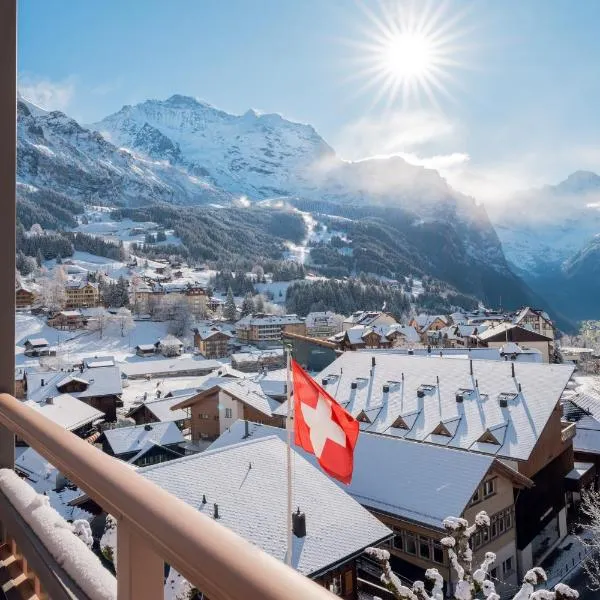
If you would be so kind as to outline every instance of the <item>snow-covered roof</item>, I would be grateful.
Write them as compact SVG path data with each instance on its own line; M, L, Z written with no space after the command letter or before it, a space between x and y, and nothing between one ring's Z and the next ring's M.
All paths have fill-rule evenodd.
M319 382L328 378L327 391L355 417L365 410L370 422L361 423L361 429L377 433L487 453L519 460L527 460L574 370L574 365L563 365L479 360L469 361L435 357L406 356L384 351L345 352L315 378ZM492 427L499 444L478 441ZM451 432L449 436L433 434L441 423ZM395 424L400 416L405 420L410 416L412 420L406 429ZM499 401L501 395L508 397L508 407L502 408ZM455 401L458 393L464 401Z
M119 427L112 429L105 430L103 433L112 450L115 455L120 455L133 452L138 452L148 442L158 445L166 445L179 444L185 442L183 435L177 426L173 421L169 421L128 427Z
M595 467L594 463L584 462L574 462L574 468L570 472L565 475L565 478L578 481L589 471Z
M187 419L187 413L185 409L170 410L174 405L183 401L184 399L189 398L198 393L198 390L188 395L175 395L172 397L149 401L143 404L160 422L181 421Z
M524 484L531 484L528 480L502 465L492 456L460 451L427 444L418 444L395 438L360 432L354 452L354 468L352 481L349 486L339 485L364 506L415 522L442 529L442 520L450 515L460 516L468 505L476 489L489 471L495 466ZM245 439L246 423L239 419L209 447L209 451L238 443ZM284 429L248 422L249 439L258 439L274 435L285 441L288 432ZM296 451L311 463L318 465L315 457L294 446ZM382 464L382 470L373 467Z
M304 319L299 317L295 314L279 315L274 315L258 314L256 315L248 315L237 321L236 326L267 325L276 325L299 324L304 322Z
M92 357L88 357L83 359L83 363L86 368L95 368L100 367L115 366L115 360L113 356L96 356Z
M59 314L65 317L82 317L82 313L78 310L64 310L59 312Z
M75 430L87 424L103 420L105 415L100 411L69 394L61 394L53 398L51 404L44 400L38 402L30 400L24 402L24 405L33 409L52 421L70 431Z
M176 337L171 335L162 338L157 341L156 345L175 345L184 346L183 342Z
M214 515L214 505L218 504L219 522L279 560L284 560L286 549L286 445L274 435L266 439L254 440L140 469L138 473L210 517ZM315 576L329 567L389 537L391 531L321 472L300 456L296 456L294 467L293 505L306 514L306 537L293 539L292 566L304 575Z
M156 346L153 344L140 344L136 346L136 349L138 349L142 351L153 352L156 350Z
M151 375L157 373L165 373L174 374L189 371L201 371L207 373L220 367L222 363L216 360L205 360L201 359L176 357L164 359L139 361L124 363L121 365L121 369L124 374L128 376L136 376Z
M314 327L318 325L322 325L331 326L335 325L340 318L336 313L329 311L323 312L313 312L309 313L306 317L306 323L307 327Z
M521 341L520 338L530 339L535 338L541 341L551 341L551 338L526 327L508 322L500 322L478 334L479 339L483 341Z
M231 357L232 361L238 362L254 362L268 358L276 358L283 357L285 351L281 348L277 349L262 350L258 350L249 352L241 352L232 354Z
M25 340L24 345L29 345L36 348L48 346L49 342L44 338L32 338Z
M122 384L119 367L114 366L110 367L97 367L90 369L77 370L70 373L50 371L46 372L27 372L27 400L41 401L49 397L56 397L61 393L57 386L63 384L67 378L80 380L88 384L85 390L78 392L69 392L73 397L80 398L113 395L120 395L122 391Z
M230 332L222 330L221 328L215 327L211 327L209 328L196 329L197 334L202 340L206 340L218 335L224 335L230 338L234 337Z
M449 322L445 316L446 315L431 315L422 313L414 317L414 320L418 327L421 331L425 331L438 319L445 323Z

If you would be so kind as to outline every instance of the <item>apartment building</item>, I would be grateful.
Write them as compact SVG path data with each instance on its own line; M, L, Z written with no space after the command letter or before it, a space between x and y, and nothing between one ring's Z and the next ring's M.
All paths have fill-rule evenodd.
M65 305L69 309L97 307L100 303L100 298L98 284L76 279L67 281L65 288L67 300Z
M306 320L306 335L318 338L327 338L341 331L343 324L343 317L331 311L326 311L324 312L312 312L307 315Z
M513 320L514 323L523 327L529 328L535 332L540 334L553 340L555 339L555 330L554 325L547 312L529 307L525 307L518 311Z
M210 326L212 327L194 328L194 345L203 356L208 359L215 359L228 356L230 348L229 343L233 337L233 335L217 326Z
M306 325L305 320L294 314L284 315L269 315L258 313L253 315L249 315L239 320L236 324L236 334L240 341L249 343L270 342L280 342L284 333L293 333L301 335L306 335Z

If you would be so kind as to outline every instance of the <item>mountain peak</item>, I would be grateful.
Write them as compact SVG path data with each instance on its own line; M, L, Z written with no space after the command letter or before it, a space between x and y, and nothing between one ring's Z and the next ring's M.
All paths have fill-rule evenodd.
M600 187L600 176L593 172L592 171L578 170L569 175L566 180L563 181L556 186L556 189L561 192L573 193L576 192L583 192L596 189Z
M205 106L211 106L206 103L201 101L194 97L178 94L174 94L163 103L172 107L181 108L193 108Z

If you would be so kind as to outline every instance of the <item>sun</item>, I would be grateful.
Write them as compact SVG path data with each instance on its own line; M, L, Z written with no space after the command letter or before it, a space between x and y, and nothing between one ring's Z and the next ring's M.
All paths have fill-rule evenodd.
M431 41L424 35L407 33L405 34L400 34L388 40L382 48L382 66L388 72L389 76L404 79L423 76L428 73L431 66L433 58Z
M447 2L397 0L379 5L378 13L374 11L371 3L358 4L366 17L358 41L349 42L355 49L358 68L354 69L353 78L363 80L359 90L375 90L374 105L385 99L389 106L401 101L405 104L415 101L422 103L424 98L437 106L439 95L450 96L449 88L453 80L453 71L464 66L459 57L464 49L464 41L467 31L462 25L465 13L450 14Z

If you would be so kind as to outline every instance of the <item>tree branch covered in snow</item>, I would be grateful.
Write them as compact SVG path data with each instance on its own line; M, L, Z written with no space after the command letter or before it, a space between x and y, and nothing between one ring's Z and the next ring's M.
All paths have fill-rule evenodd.
M585 527L588 535L580 538L586 550L587 556L583 563L585 571L588 575L592 589L600 590L600 563L599 559L600 553L600 492L590 489L582 491L582 497L580 509L587 519Z
M452 567L456 573L457 579L454 594L455 600L473 600L478 597L488 600L500 600L494 584L488 577L489 570L496 558L495 553L487 552L481 564L473 570L473 555L470 543L472 535L490 525L490 520L486 512L482 511L475 516L475 522L470 526L466 519L455 517L449 517L442 521L447 534L440 542L446 550ZM368 548L365 553L378 562L382 569L381 581L397 600L443 600L443 579L436 568L428 569L425 574L427 581L430 582L431 592L426 591L424 582L416 581L411 588L404 586L398 577L393 573L389 561L389 552L380 548ZM542 589L535 591L535 587L546 581L546 575L542 568L537 567L526 572L522 585L512 600L577 600L579 593L563 583L557 584L553 590Z

